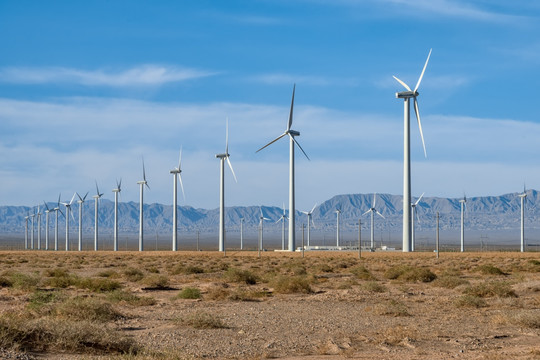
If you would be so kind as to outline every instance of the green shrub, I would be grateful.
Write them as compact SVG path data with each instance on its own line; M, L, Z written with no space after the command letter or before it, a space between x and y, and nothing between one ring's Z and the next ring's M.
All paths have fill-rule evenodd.
M499 268L489 264L485 264L477 267L475 270L480 273L486 275L508 275L504 272Z
M111 292L107 295L107 300L117 303L125 303L129 305L136 306L151 306L156 304L158 302L154 298L150 297L145 297L137 296L128 292L120 290L116 290Z
M109 269L110 270L105 270L98 273L97 275L98 277L111 278L117 278L121 276L116 271Z
M517 295L512 289L509 283L502 281L492 281L490 282L484 282L474 285L468 287L463 290L463 294L470 295L484 298L487 297L495 297L493 296L502 297L517 297Z
M75 285L80 288L87 289L93 292L108 292L113 291L120 288L122 286L119 282L105 278L83 278Z
M432 272L428 268L419 267L415 267L407 265L401 265L392 267L385 272L384 276L388 279L397 279L410 282L430 282L436 279L438 277Z
M201 293L199 289L195 288L185 287L187 288L182 289L178 295L174 298L185 299L198 299L201 297Z
M58 268L48 269L44 270L43 275L47 277L65 277L70 276L68 270L63 268L57 267Z
M185 274L189 275L190 274L199 274L204 273L204 269L200 268L202 267L194 266L189 266L185 268L184 268L182 272Z
M37 275L33 275L17 272L8 271L1 276L5 278L4 282L6 285L11 284L9 287L25 291L32 291L36 288L40 281L40 279Z
M38 309L47 304L52 303L64 297L59 293L55 291L37 290L31 294L28 301L28 307L31 309Z
M351 268L351 273L357 278L363 280L373 280L375 279L373 275L362 265Z
M277 276L271 281L271 285L276 293L290 294L291 293L303 293L308 294L313 292L313 291L310 285L310 279L306 276Z
M131 282L137 282L143 279L144 278L144 274L141 270L133 268L129 268L124 271L124 275L126 279L127 280Z
M250 285L256 284L257 280L257 278L254 274L247 270L244 270L236 268L228 268L224 275L223 275L226 280L231 282L235 282L244 283Z
M433 281L433 285L436 286L445 288L449 289L453 289L461 285L469 284L469 282L468 281L457 276L444 276L444 275L439 277Z
M57 316L74 320L82 320L106 322L116 320L124 317L112 307L110 303L91 297L75 297L61 303L55 307L54 311Z

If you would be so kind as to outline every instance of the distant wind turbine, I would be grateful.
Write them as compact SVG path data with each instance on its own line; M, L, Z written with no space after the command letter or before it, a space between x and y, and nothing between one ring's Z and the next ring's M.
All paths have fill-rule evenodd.
M54 250L57 251L58 251L58 212L62 213L63 214L60 209L60 202L61 194L59 194L59 196L56 207L51 210L54 211L55 211L55 235Z
M34 250L35 248L34 236L35 228L35 222L34 220L36 215L34 207L32 207L32 209L33 213L30 215L31 221L31 249Z
M177 233L178 223L177 206L178 208L177 190L177 186L178 182L180 183L184 201L185 201L185 195L181 175L182 170L181 169L182 149L181 147L180 152L178 165L179 166L169 171L173 176L173 224L172 247L173 252L178 250Z
M145 170L144 159L142 160L143 180L137 182L140 186L140 202L139 225L139 251L143 251L144 249L144 233L143 229L144 219L143 204L144 204L143 200L144 188L145 185L149 190L150 188L147 182L145 174Z
M230 155L228 151L228 117L226 120L226 144L225 153L215 154L216 158L220 159L220 206L219 229L219 251L221 252L225 251L225 175L224 177L225 159L228 164L236 183L237 181L232 165L229 159Z
M49 215L50 211L52 211L48 206L46 202L44 200L44 204L46 208L45 213L46 217L46 221L45 240L45 250L49 250Z
M99 214L98 210L99 206L99 202L100 198L105 194L99 192L99 189L96 180L96 195L92 195L95 200L95 219L94 240L94 251L98 251L98 237L99 231L98 233Z
M525 238L524 225L525 207L526 199L527 195L525 186L524 184L524 188L523 193L518 195L520 197L521 203L521 234L520 251L523 252L525 251Z
M342 211L338 208L335 212L336 212L336 222L337 220L336 229L337 229L336 236L336 246L339 247L340 241L340 215Z
M398 92L396 94L396 98L404 98L404 160L403 205L403 252L407 252L411 251L411 213L410 209L411 199L411 177L410 170L411 166L410 159L410 98L414 99L414 107L422 141L425 156L427 156L420 118L417 100L418 93L417 91L419 87L428 63L432 51L430 50L421 74L415 87L414 91L404 82L395 76L392 76L408 91Z
M464 214L466 206L466 196L464 195L463 199L459 200L461 211L461 232L460 251L463 252L464 252L464 241L465 237L464 232Z
M77 202L79 205L79 217L78 242L78 251L82 251L82 239L83 217L82 219L83 211L83 205L86 198L88 194L88 191L83 198L77 192L76 194L79 199Z
M307 226L308 224L307 231L307 246L309 249L310 245L310 229L312 224L314 228L315 226L315 225L312 218L312 214L317 205L316 203L313 208L309 211L303 211L301 212L307 215ZM311 225L310 223L311 221Z
M71 214L72 218L73 216L73 215L70 210L71 210L71 206L75 197L76 193L75 192L70 202L66 202L62 203L66 208L66 212L65 216L66 222L66 228L65 247L65 251L69 251L69 215Z
M421 200L424 194L424 192L417 200L416 202L411 204L412 211L411 215L412 219L412 223L411 232L412 238L411 247L411 251L415 252L415 215L417 220L418 220L418 213L416 209L416 207Z
M111 191L113 192L115 197L114 214L114 220L113 239L113 251L118 251L118 244L119 246L118 239L118 196L121 191L121 184L122 180L121 178L119 182L117 179L117 187Z
M375 247L374 240L374 214L378 215L384 219L384 216L378 211L377 211L375 207L376 203L376 194L374 194L372 205L370 209L363 214L361 215L367 215L365 214L371 213L371 247L372 251Z
M300 136L300 132L291 129L293 118L293 113L295 90L295 86L294 84L289 117L286 130L285 132L258 150L256 151L258 152L284 137L288 135L289 137L290 158L289 171L289 212L288 251L295 251L295 172L294 161L295 159L294 154L295 144L297 145L309 161L309 158L303 149L295 138L296 136Z
M288 218L286 214L286 212L284 204L283 205L283 213L281 217L275 222L277 223L281 221L282 223L282 250L285 250L285 223Z
M28 212L27 215L25 218L25 250L28 250L28 232L29 234L28 227L28 223L30 216Z
M41 214L40 207L38 204L37 208L38 206L37 215L36 213L38 225L37 227L38 231L37 236L37 249L40 250L41 250Z
M240 218L240 250L243 250L243 224L245 219L244 218Z
M260 232L259 239L259 250L263 250L264 249L263 234L263 225L264 221L269 221L272 219L267 218L263 215L262 206L260 209L260 219L259 228Z

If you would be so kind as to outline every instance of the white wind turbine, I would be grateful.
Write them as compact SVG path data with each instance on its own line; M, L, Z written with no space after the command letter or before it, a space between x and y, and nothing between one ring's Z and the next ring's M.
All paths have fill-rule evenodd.
M340 239L340 217L342 210L339 208L335 211L336 215L336 222L337 220L336 229L337 229L336 236L336 246L339 247Z
M310 211L303 211L301 212L307 215L307 223L308 227L307 228L307 246L309 249L310 245L310 228L312 224L314 228L315 226L315 225L312 218L312 214L317 205L317 202Z
M44 204L46 208L45 213L46 217L46 221L45 240L45 250L49 250L49 215L50 211L52 211L48 206L46 202L44 200Z
M77 202L79 205L79 217L78 222L79 220L78 237L78 251L82 251L82 225L83 205L85 200L88 194L88 191L83 198L77 192L76 194L79 199Z
M121 191L121 184L122 180L121 178L119 182L117 179L117 187L111 191L113 192L115 197L114 214L114 219L113 238L113 251L118 251L118 244L119 246L118 239L118 196Z
M30 217L29 213L26 214L28 214L25 218L25 250L29 249L28 248L28 222Z
M65 216L66 222L66 228L65 247L65 251L69 251L69 215L71 214L72 218L73 216L73 215L70 210L71 210L71 206L75 197L76 193L74 193L73 197L69 203L66 202L62 203L66 208L66 212Z
M395 76L392 76L408 91L398 92L396 94L396 98L404 98L404 160L403 205L403 252L407 252L411 251L411 213L410 209L411 199L411 177L410 170L411 166L410 161L410 99L414 98L414 107L420 133L425 156L427 156L420 118L417 100L418 93L417 91L419 87L428 63L432 51L430 50L421 74L415 87L414 91L404 82Z
M295 251L295 174L294 159L295 161L294 152L294 145L297 145L309 161L309 158L303 149L295 138L296 136L300 136L300 132L291 129L293 118L293 113L295 90L295 84L293 90L290 111L287 127L285 132L258 150L256 151L258 152L282 138L288 135L289 137L290 158L289 171L289 212L288 251Z
M375 247L374 240L374 214L378 215L384 219L384 216L375 208L376 202L376 194L374 194L372 205L372 207L362 215L366 215L367 213L371 213L371 247L372 251Z
M181 167L182 149L181 147L178 165L179 166L169 171L173 176L173 225L172 246L172 250L177 252L178 248L177 238L178 220L177 210L178 205L177 192L177 187L178 181L180 184L184 200L185 202L185 195L181 175L181 171L182 173Z
M264 221L269 221L272 219L267 218L263 215L262 206L260 209L260 219L259 228L260 232L259 239L259 250L263 250L264 249L263 236L263 225Z
M95 219L94 240L94 251L98 251L98 228L99 214L98 210L99 204L99 200L104 194L99 192L99 189L96 180L96 195L92 196L95 200Z
M150 188L146 179L145 172L144 159L142 160L143 180L137 182L140 186L140 202L139 225L139 251L143 251L144 249L144 243L143 245L144 240L143 221L144 221L143 214L143 202L144 186L146 186L149 190Z
M276 222L277 223L281 221L282 223L282 250L286 249L285 248L285 222L288 218L286 214L286 212L284 204L283 205L283 213L280 217Z
M232 165L229 159L230 155L228 151L228 117L226 120L226 144L225 153L215 154L216 158L220 159L220 206L219 229L219 234L218 247L221 252L225 251L225 174L225 159L228 164L236 183L237 181Z
M463 199L459 200L461 211L461 232L460 251L463 252L464 252L464 241L465 237L464 232L464 216L466 205L466 196L464 195Z
M415 214L418 221L418 214L416 210L416 207L421 200L424 194L424 192L417 200L416 202L411 204L412 211L411 215L412 219L412 223L411 232L412 238L411 247L411 251L415 252Z
M520 251L523 252L525 251L525 239L524 224L524 220L525 204L527 195L525 186L524 184L524 188L523 193L518 195L520 197L521 203L521 234Z
M51 210L55 212L55 235L54 250L57 251L58 251L58 212L62 213L63 214L60 209L60 202L61 194L59 194L58 202L57 203L56 207Z
M243 250L243 224L245 219L244 218L240 218L240 250Z
M35 222L34 220L36 215L35 210L36 209L32 208L33 213L30 215L31 221L31 249L34 250L35 246L34 238L35 226Z
M38 204L38 209L36 214L37 218L38 226L37 225L38 230L37 237L37 249L40 250L41 250L41 216L40 207Z

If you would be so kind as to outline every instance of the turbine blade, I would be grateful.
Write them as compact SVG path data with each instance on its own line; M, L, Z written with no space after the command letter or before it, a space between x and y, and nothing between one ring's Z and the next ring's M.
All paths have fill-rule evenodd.
M418 204L424 195L424 192L417 200L415 203L415 206Z
M178 166L178 170L180 171L181 170L181 166L182 152L182 145L180 151Z
M398 81L401 85L405 87L406 90L411 91L412 91L408 85L404 82L395 76L393 76L394 79Z
M289 134L289 135L295 143L300 149L307 159L310 160L310 159L299 143L294 137L295 136L293 136Z
M291 103L289 119L288 120L287 130L288 132L291 128L293 120L293 111L294 103L295 89L295 85L294 83L293 90Z
M311 216L311 221L314 228L316 227L315 223L314 222L312 217Z
M226 117L226 145L225 154L228 154L228 117Z
M65 218L65 214L61 211L61 209L56 210L59 211Z
M76 192L77 197L80 199L81 202L82 200L81 196L77 193Z
M181 188L184 201L185 201L185 196L183 184L182 179L180 174L178 174L178 177Z
M58 202L58 206L57 204L58 208L60 204L61 193L59 193Z
M47 210L47 211L51 211L50 210L46 202L44 200L44 204Z
M86 198L88 194L88 191L83 198L82 200L83 202Z
M75 192L70 202L69 203L70 206L72 204L75 197L75 195L79 195L76 193Z
M258 152L272 144L288 134L286 131L285 133L284 133L273 140L264 146L262 147L258 150L255 152Z
M317 202L311 210L310 213L312 213L316 207L317 206Z
M374 193L373 201L372 206L372 208L375 208L376 200L376 193Z
M422 141L423 148L425 156L427 159L427 154L424 139L423 134L420 117L417 100L415 96L414 101L414 106L417 119L420 133Z
M143 180L146 181L145 169L144 158L142 158L142 162L143 174Z
M427 59L424 66L421 74L416 85L416 86L414 90L416 92L419 87L425 72L427 65L429 61L432 50L431 48L430 50Z
M99 197L100 195L99 188L98 187L97 180L95 180L96 189L96 193Z
M375 213L384 219L386 218L381 214L381 213L376 210L375 209Z
M363 216L367 214L373 210L370 209L368 210L364 213L361 215Z
M237 179L231 163L229 157L230 156L225 157L227 158L227 162L229 166L229 168L230 168L236 183L237 183Z

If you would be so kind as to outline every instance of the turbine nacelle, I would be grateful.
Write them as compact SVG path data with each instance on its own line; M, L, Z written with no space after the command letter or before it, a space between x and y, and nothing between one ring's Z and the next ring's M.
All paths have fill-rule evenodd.
M300 136L300 132L298 131L292 130L288 130L287 133L292 136Z
M415 98L420 95L419 94L417 91L405 91L401 92L396 92L396 98Z

